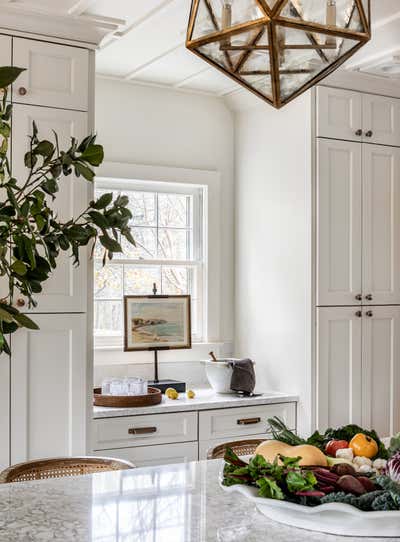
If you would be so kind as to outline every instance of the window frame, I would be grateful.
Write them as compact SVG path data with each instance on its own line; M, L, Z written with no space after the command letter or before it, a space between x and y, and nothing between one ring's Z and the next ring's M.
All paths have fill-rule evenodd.
M107 265L120 265L124 264L147 267L153 266L190 267L196 269L196 277L194 289L197 293L197 304L196 319L198 323L199 333L192 335L192 343L203 343L207 336L207 255L206 251L207 217L207 185L179 182L161 182L157 180L143 180L122 178L117 176L105 176L101 175L95 178L94 190L98 189L120 191L122 194L124 190L162 194L188 195L193 197L192 233L193 237L193 252L192 259L184 260L118 258L108 261ZM123 335L112 334L96 335L93 328L93 335L94 347L103 349L112 348L123 349ZM94 307L95 298L93 290L92 302ZM100 258L93 261L101 261Z

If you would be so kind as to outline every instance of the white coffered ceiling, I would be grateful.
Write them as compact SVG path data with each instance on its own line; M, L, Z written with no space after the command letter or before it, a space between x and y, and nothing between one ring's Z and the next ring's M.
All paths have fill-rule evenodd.
M80 25L84 23L101 26L102 30L102 38L97 55L97 73L101 75L144 84L153 84L220 95L226 95L238 89L236 84L185 49L185 35L190 4L190 0L0 0L0 6L7 6L13 10L40 13L72 19ZM346 68L363 69L371 62L375 63L384 58L389 62L400 55L400 0L372 0L373 40L361 50L347 63Z

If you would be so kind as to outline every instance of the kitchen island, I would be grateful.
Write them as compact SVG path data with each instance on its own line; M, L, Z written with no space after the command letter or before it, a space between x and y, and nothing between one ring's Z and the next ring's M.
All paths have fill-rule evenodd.
M221 460L213 460L105 473L62 479L0 485L0 542L46 542L50 541L77 542L255 542L270 540L276 542L315 542L384 541L389 539L344 538L290 528L269 520L260 514L251 503L245 501L239 495L226 493L219 486L218 477L222 464Z

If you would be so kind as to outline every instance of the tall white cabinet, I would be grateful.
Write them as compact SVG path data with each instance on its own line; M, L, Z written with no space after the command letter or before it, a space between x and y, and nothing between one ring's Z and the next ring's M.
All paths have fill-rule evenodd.
M10 360L7 356L0 357L0 468L18 462L43 457L85 454L87 450L90 386L91 362L87 336L87 296L88 266L86 253L82 253L81 266L75 269L69 254L65 253L60 257L57 268L44 287L42 293L36 296L39 305L34 309L28 309L27 300L20 296L14 300L19 309L34 313L30 316L38 323L40 331L20 330L12 336ZM93 107L92 85L90 79L92 73L93 53L85 48L17 37L0 35L0 65L11 65L27 68L13 86L12 93L13 109L11 157L13 176L22 180L26 174L23 159L34 119L38 127L40 136L51 138L53 129L58 133L61 147L69 145L71 137L84 138L92 129L92 116L89 106ZM85 208L91 195L87 181L70 177L63 180L55 204L60 217L67 220Z
M400 100L321 86L317 92L316 166L316 348L317 426L322 429L347 423L355 423L374 428L385 437L400 430L400 210Z

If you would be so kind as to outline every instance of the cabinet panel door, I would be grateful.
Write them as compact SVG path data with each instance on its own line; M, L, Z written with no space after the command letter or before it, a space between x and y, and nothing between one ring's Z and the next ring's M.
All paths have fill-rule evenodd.
M0 66L11 66L12 64L12 60L11 47L12 41L11 37L3 35L0 35Z
M87 128L87 113L21 105L15 105L13 115L12 162L13 174L20 183L26 178L28 171L24 165L24 154L28 150L29 142L27 136L32 130L32 122L35 121L39 130L39 136L54 141L53 130L57 132L61 149L70 145L70 139L73 135L79 139L85 137ZM81 264L78 268L74 268L70 251L62 252L58 260L58 264L55 271L44 285L42 293L35 296L38 306L34 309L28 309L26 304L26 312L85 312L87 303L86 294L86 278L87 270L86 251L82 250ZM73 216L77 216L86 206L88 199L88 183L82 177L78 178L71 176L60 180L59 189L54 203L49 199L51 207L56 209L58 216L63 220L67 221Z
M317 305L323 306L340 305L353 305L361 303L362 281L361 265L362 255L362 191L361 168L361 145L350 142L319 139L318 145L317 210Z
M363 285L364 303L380 305L387 304L400 304L400 149L373 145L363 145L363 269Z
M198 460L198 441L194 442L176 443L151 446L136 447L119 449L111 449L100 451L95 451L93 455L112 457L131 461L137 467L146 467L170 464L184 463Z
M400 375L400 307L388 306L384 307L372 307L364 312L363 325L363 404L362 427L373 428L383 437L388 437L400 431L400 393L399 389Z
M400 146L400 99L364 94L362 98L363 102L363 141L367 142L385 145Z
M317 308L317 428L322 431L330 427L340 426L350 423L361 423L361 406L362 396L361 392L362 364L362 318L356 313L360 310L356 307Z
M1 354L0 357L0 471L10 465L10 459L9 455L10 447L10 440L9 442L10 431L10 360L9 356L5 354Z
M88 93L89 57L86 49L19 38L14 38L13 49L13 65L27 69L21 74L13 88L13 102L85 111L88 111Z
M335 88L323 87L317 87L317 137L322 137L358 141L362 141L362 101L360 93Z
M11 367L11 462L16 463L37 458L86 454L86 437L87 395L89 391L87 386L86 315L53 315L35 315L34 320L41 327L39 331L20 330L13 335Z

